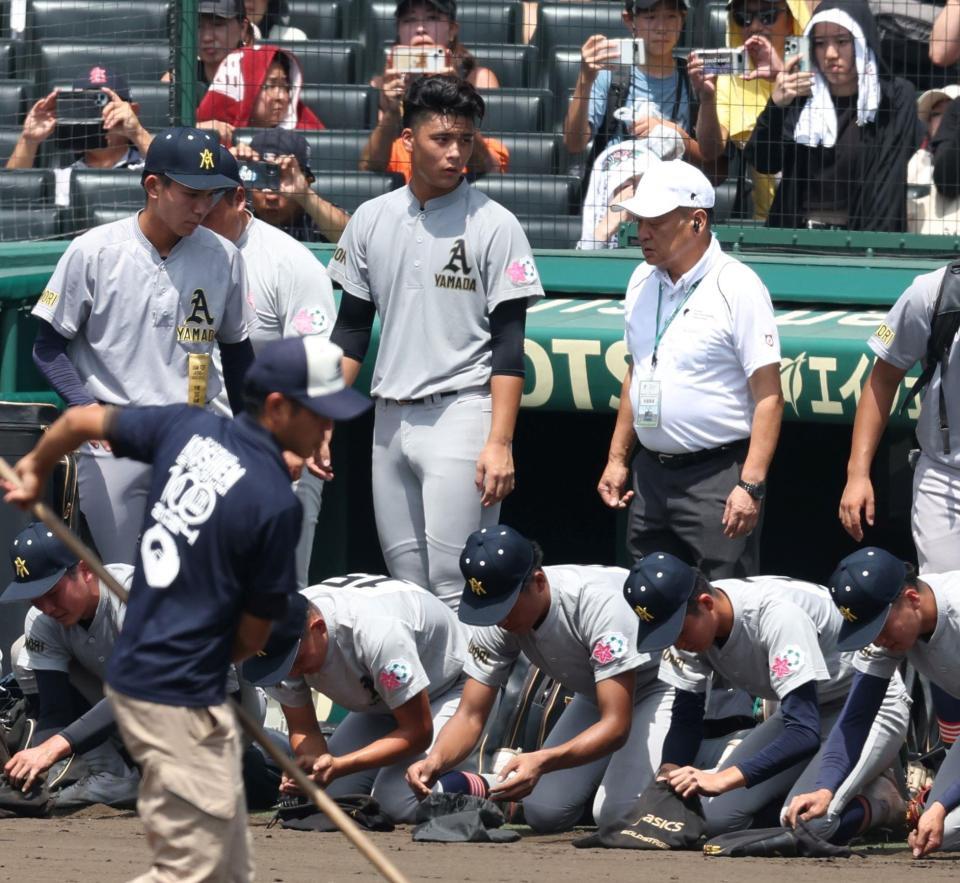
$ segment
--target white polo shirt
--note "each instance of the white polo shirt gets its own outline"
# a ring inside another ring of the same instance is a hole
[[[660,384],[660,418],[658,427],[635,428],[642,447],[662,453],[687,453],[716,447],[750,437],[754,406],[748,379],[757,369],[780,361],[780,344],[771,300],[765,285],[749,267],[723,253],[715,237],[701,260],[674,284],[668,274],[646,263],[637,267],[630,280],[625,299],[625,340],[634,365],[630,395],[634,416],[638,411],[638,398],[642,381],[655,380]],[[658,298],[661,334],[655,367],[653,357],[657,328]]]

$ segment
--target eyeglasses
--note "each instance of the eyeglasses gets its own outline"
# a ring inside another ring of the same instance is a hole
[[[755,19],[759,20],[760,24],[765,27],[769,27],[773,25],[780,16],[786,11],[786,7],[780,6],[774,6],[769,8],[753,12],[742,9],[730,11],[733,19],[738,26],[742,28],[749,27]]]

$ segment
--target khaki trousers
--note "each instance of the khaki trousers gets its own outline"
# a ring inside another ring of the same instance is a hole
[[[153,857],[152,869],[136,879],[137,883],[166,883],[172,881],[195,883],[238,883],[254,879],[240,762],[241,750],[233,712],[227,704],[195,708],[163,705],[131,698],[107,688],[106,692],[115,712],[116,721],[126,747],[143,771],[137,805]]]

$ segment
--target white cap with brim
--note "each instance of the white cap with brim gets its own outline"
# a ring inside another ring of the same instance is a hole
[[[928,90],[921,94],[917,101],[918,111],[918,117],[925,125],[929,123],[929,117],[935,105],[943,100],[952,100],[960,98],[960,85],[953,84],[938,88]]]
[[[641,178],[633,197],[611,206],[642,218],[650,218],[662,216],[680,207],[710,209],[715,204],[715,191],[706,176],[692,165],[681,160],[673,160],[660,163]]]

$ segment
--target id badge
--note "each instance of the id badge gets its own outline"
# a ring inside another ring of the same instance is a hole
[[[636,428],[658,428],[660,418],[661,388],[660,381],[654,380],[640,381],[639,388],[636,419]]]

